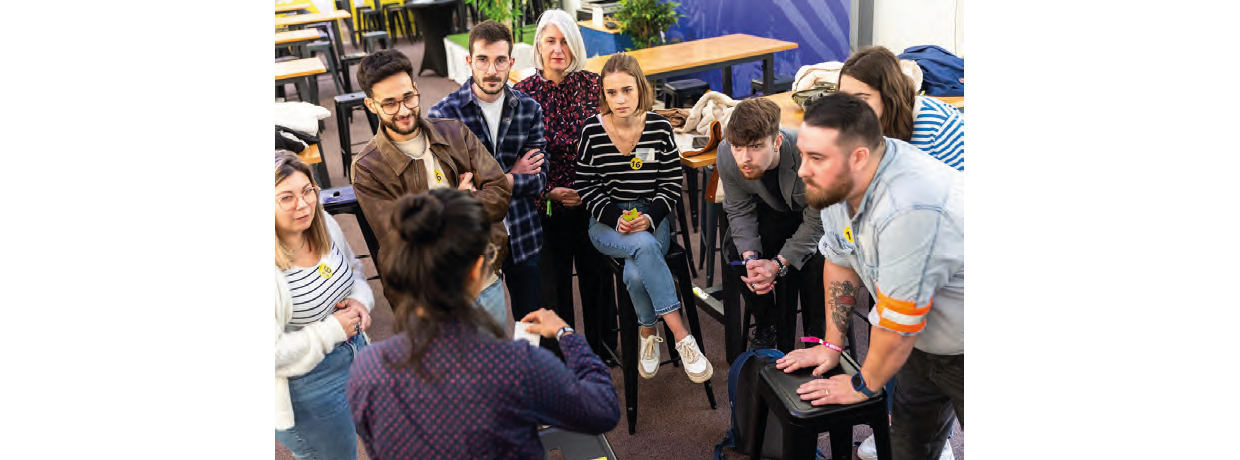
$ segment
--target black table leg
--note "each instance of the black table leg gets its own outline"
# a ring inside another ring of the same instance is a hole
[[[722,93],[730,98],[731,98],[733,93],[732,78],[732,66],[728,65],[723,68],[723,79],[722,81],[723,89]]]
[[[687,184],[688,194],[686,198],[688,202],[693,232],[699,232],[698,217],[698,195],[699,175],[696,169],[688,166],[682,165],[682,172]]]
[[[763,94],[767,96],[771,95],[774,76],[774,69],[773,54],[768,54],[762,59],[763,66]]]

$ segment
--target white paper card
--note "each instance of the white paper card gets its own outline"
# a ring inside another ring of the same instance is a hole
[[[541,336],[530,332],[526,332],[526,328],[534,324],[535,323],[516,321],[514,327],[514,341],[524,339],[528,341],[533,346],[539,346],[540,342]]]
[[[655,157],[655,150],[652,148],[639,148],[634,151],[634,155],[640,159],[644,163],[648,163],[654,161]]]
[[[604,22],[604,14],[602,8],[597,6],[592,8],[592,19],[593,25],[599,28],[605,27]]]

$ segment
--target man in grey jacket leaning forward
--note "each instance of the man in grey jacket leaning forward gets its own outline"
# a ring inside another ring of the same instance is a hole
[[[824,293],[822,282],[823,257],[817,252],[817,243],[824,233],[819,209],[808,206],[805,197],[805,184],[797,172],[801,165],[801,157],[796,147],[796,131],[780,129],[780,108],[773,102],[764,97],[744,100],[736,106],[724,131],[724,140],[718,148],[717,169],[725,196],[723,205],[730,227],[725,239],[724,253],[729,261],[744,260],[744,265],[725,265],[724,283],[736,283],[737,277],[744,284],[740,291],[755,317],[754,346],[760,348],[778,348],[786,353],[792,349],[796,336],[795,295],[799,294],[803,312],[803,334],[808,337],[822,337],[825,332]],[[774,300],[787,294],[795,297],[781,306]]]

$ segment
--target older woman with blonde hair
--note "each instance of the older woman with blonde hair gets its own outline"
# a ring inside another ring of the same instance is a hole
[[[350,366],[358,352],[366,343],[362,332],[369,327],[374,298],[359,263],[348,245],[338,224],[325,211],[318,198],[320,189],[313,183],[310,167],[291,152],[280,150],[275,153],[275,432],[276,439],[299,458],[356,459],[356,433],[345,395]]]
[[[599,298],[601,274],[597,253],[583,229],[587,228],[589,215],[583,208],[581,198],[574,186],[576,178],[577,142],[583,127],[589,119],[598,113],[600,79],[598,74],[585,70],[586,52],[578,26],[571,15],[560,9],[549,9],[540,17],[535,34],[534,74],[513,87],[527,94],[541,105],[547,145],[544,149],[549,163],[548,180],[540,204],[545,242],[540,256],[544,262],[544,303],[550,306],[569,322],[573,323],[573,296],[571,285],[575,259],[579,292],[582,299]],[[596,323],[593,318],[597,312],[590,306],[583,305],[587,337],[595,334],[589,327]],[[614,334],[610,334],[609,345],[614,345]]]

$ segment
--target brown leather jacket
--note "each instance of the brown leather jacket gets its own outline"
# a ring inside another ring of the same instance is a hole
[[[460,175],[469,172],[473,173],[473,183],[476,190],[470,193],[483,204],[491,221],[491,243],[495,245],[496,255],[492,262],[495,272],[499,271],[506,256],[507,248],[507,234],[503,222],[509,208],[511,188],[501,167],[464,123],[454,119],[431,119],[420,117],[419,122],[427,137],[430,150],[441,166],[451,187],[458,188]],[[428,190],[427,175],[422,162],[416,161],[399,151],[386,134],[386,128],[381,128],[360,153],[353,168],[353,185],[356,196],[366,218],[380,243],[379,261],[389,257],[390,244],[386,244],[392,224],[389,208],[403,195],[421,193]],[[384,281],[384,292],[394,307],[396,302]]]

